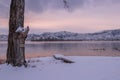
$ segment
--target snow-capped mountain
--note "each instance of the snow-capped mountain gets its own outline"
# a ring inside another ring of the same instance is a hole
[[[51,33],[50,32],[39,34],[41,35],[34,35],[31,40],[35,41],[34,40],[40,41],[38,40],[43,41],[45,40],[46,41],[54,41],[58,40],[56,41],[61,40],[59,41],[64,40],[76,40],[76,37],[80,35],[78,33],[74,33],[63,31],[59,32]]]
[[[120,29],[116,30],[108,30],[101,32],[91,34],[92,36],[92,40],[120,40]]]
[[[100,32],[94,33],[85,33],[87,34],[74,33],[65,31],[57,32],[51,33],[53,32],[47,32],[39,34],[29,34],[27,38],[27,40],[32,41],[83,41],[94,40],[98,41],[102,40],[111,41],[116,40],[120,40],[120,29],[116,29],[118,30],[108,30]],[[7,36],[8,35],[0,35],[0,42],[2,40],[3,41],[8,39]]]
[[[92,40],[98,40],[96,41],[101,40],[111,40],[109,41],[116,40],[120,40],[120,30],[119,29],[117,30],[108,30],[100,32],[94,33],[89,33],[85,34],[75,33],[64,31],[52,33],[49,32],[43,33],[39,35],[34,34],[31,38],[32,41],[68,41],[66,40],[70,41],[75,40],[73,41],[77,41]]]
[[[6,35],[0,34],[0,41],[7,41],[8,40],[8,36]]]

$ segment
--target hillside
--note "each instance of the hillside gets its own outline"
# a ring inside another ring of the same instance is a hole
[[[120,30],[119,29],[117,30],[110,30],[94,33],[89,33],[85,34],[75,33],[64,31],[52,33],[48,32],[40,34],[41,35],[33,34],[32,35],[31,40],[34,41],[82,41],[86,40],[84,41],[93,40],[98,40],[96,41],[103,40],[111,41],[114,40],[120,40]]]
[[[120,40],[120,29],[115,29],[117,30],[108,30],[100,32],[92,33],[88,33],[84,34],[69,32],[65,31],[57,32],[51,33],[53,32],[47,32],[39,34],[29,34],[27,38],[27,40],[32,41],[86,41],[93,40],[98,41],[102,40],[107,41]],[[0,35],[0,41],[6,41],[7,39],[7,35]]]

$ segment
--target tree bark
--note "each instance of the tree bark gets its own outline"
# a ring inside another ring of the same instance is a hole
[[[9,65],[10,64],[14,66],[21,66],[26,64],[25,58],[24,54],[25,56],[25,50],[24,52],[25,48],[24,46],[22,50],[23,53],[22,54],[20,49],[19,51],[19,48],[16,47],[20,45],[18,42],[18,39],[15,38],[20,35],[17,35],[16,30],[19,26],[23,27],[24,25],[24,14],[25,0],[11,0],[10,11],[9,26],[9,32],[8,41],[7,56],[6,55],[7,59],[6,61]]]

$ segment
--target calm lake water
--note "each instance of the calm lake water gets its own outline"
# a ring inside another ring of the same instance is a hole
[[[62,54],[72,56],[120,56],[120,41],[58,41],[54,42],[56,41],[50,42],[32,42],[28,41],[30,42],[26,42],[26,54],[33,54],[31,55],[38,54]],[[4,55],[6,54],[7,46],[7,42],[2,42],[1,40],[0,45],[0,56]]]

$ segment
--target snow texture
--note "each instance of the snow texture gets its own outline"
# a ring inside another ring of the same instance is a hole
[[[24,30],[24,28],[20,26],[19,26],[16,31],[17,32],[23,32]]]
[[[76,56],[72,57],[68,57],[70,58],[76,62],[77,63],[70,64],[66,64],[62,62],[51,57],[40,58],[36,58],[28,60],[29,64],[29,66],[27,68],[23,67],[20,68],[16,67],[15,68],[9,65],[5,64],[0,65],[0,80],[120,80],[120,57],[81,57]]]
[[[91,33],[85,34],[75,33],[64,31],[52,33],[49,32],[43,33],[39,35],[36,34],[32,35],[31,40],[34,41],[84,41],[97,40],[95,41],[100,40],[110,40],[108,41],[116,40],[120,40],[120,30],[119,29],[117,30],[112,30],[104,31],[96,33]]]
[[[55,56],[57,58],[66,58],[64,55],[60,54],[56,54],[52,55]]]
[[[39,34],[29,34],[27,38],[27,40],[34,41],[93,41],[91,40],[97,41],[101,41],[99,40],[105,41],[109,41],[118,40],[119,42],[120,38],[120,29],[116,29],[118,30],[110,30],[94,33],[85,33],[87,34],[74,33],[65,31],[57,32],[51,33],[53,32],[47,32]],[[22,32],[20,31],[24,32],[28,29],[21,28],[23,27],[17,27],[19,28],[15,31],[18,32]],[[7,39],[5,35],[0,35],[0,40],[6,40]]]

